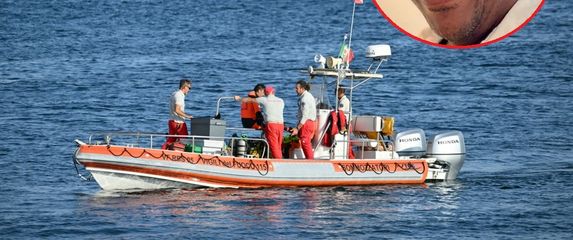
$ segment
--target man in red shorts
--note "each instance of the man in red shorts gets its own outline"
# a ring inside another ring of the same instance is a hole
[[[235,96],[235,101],[248,102],[253,102],[260,105],[264,121],[263,131],[269,145],[272,157],[276,159],[282,159],[282,148],[284,125],[283,115],[284,105],[284,101],[275,95],[276,90],[271,86],[265,86],[262,84],[257,84],[254,89],[257,98],[242,98],[239,96]]]
[[[298,105],[299,108],[297,116],[299,121],[297,127],[292,130],[293,136],[298,134],[302,149],[306,159],[314,159],[314,151],[312,145],[312,140],[316,131],[316,115],[317,117],[316,102],[310,91],[310,85],[304,81],[301,80],[296,83],[295,90],[298,96],[299,96]]]
[[[185,120],[193,117],[185,113],[185,97],[191,89],[191,81],[187,79],[180,80],[179,89],[172,93],[170,100],[170,119],[168,123],[169,130],[168,135],[188,135],[187,124],[186,126]],[[180,139],[176,137],[167,137],[167,141],[163,144],[162,149],[172,148],[173,143]]]

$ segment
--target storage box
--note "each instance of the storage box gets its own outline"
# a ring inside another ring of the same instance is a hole
[[[352,131],[359,132],[380,132],[382,131],[383,123],[382,117],[378,116],[357,116],[353,118],[352,123],[353,128]]]
[[[182,138],[180,142],[185,146],[184,148],[186,152],[204,153],[211,154],[220,154],[222,153],[225,146],[225,144],[224,140],[214,140],[204,139],[194,138],[196,139],[188,138]]]
[[[223,140],[216,140],[200,139],[196,139],[195,142],[196,145],[205,148],[219,148],[219,149],[223,148],[225,144]]]
[[[224,151],[223,150],[225,144],[223,140],[212,140],[202,139],[198,139],[194,141],[196,145],[201,147],[202,149],[202,153],[207,154],[220,154]]]
[[[203,148],[202,149],[202,153],[205,154],[221,155],[223,151],[222,152],[222,148],[215,148],[205,147]]]
[[[202,153],[202,147],[190,144],[186,144],[185,147],[185,152],[191,152],[198,153]]]
[[[214,119],[210,117],[200,117],[196,118],[191,118],[191,135],[200,136],[223,137],[225,136],[226,126],[226,121],[219,119]]]
[[[380,160],[385,159],[397,159],[400,157],[395,152],[389,151],[365,151],[357,150],[355,156],[358,159],[376,159]]]

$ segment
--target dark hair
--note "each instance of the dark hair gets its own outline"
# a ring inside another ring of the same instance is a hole
[[[346,90],[345,88],[342,88],[342,86],[339,86],[338,90],[338,94],[342,94],[341,93],[345,94]]]
[[[181,89],[182,87],[187,86],[185,85],[191,86],[191,80],[187,79],[184,79],[180,80],[179,88]]]
[[[265,89],[265,85],[263,84],[257,84],[254,88],[255,93],[262,89],[264,90]]]
[[[309,85],[306,81],[302,80],[298,80],[296,84],[301,86],[304,89],[308,91],[310,91],[310,83]]]

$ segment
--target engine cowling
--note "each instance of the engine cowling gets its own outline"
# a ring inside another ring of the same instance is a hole
[[[466,153],[464,137],[461,131],[448,131],[447,132],[443,132],[429,138],[427,149],[427,156],[436,158],[439,161],[443,162],[447,165],[449,170],[446,179],[455,179],[457,176],[463,164],[465,157],[465,153]]]
[[[410,129],[397,133],[395,137],[395,151],[401,156],[421,156],[425,154],[427,149],[427,143],[425,133],[422,129],[417,128],[413,129]]]

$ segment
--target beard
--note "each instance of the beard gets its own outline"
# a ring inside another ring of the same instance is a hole
[[[472,13],[471,18],[456,29],[445,34],[438,33],[445,38],[450,42],[454,43],[457,45],[463,45],[476,44],[480,42],[484,37],[479,33],[479,29],[484,19],[485,11],[483,7],[476,7]],[[480,2],[477,0],[476,4]]]
[[[432,29],[439,35],[444,38],[450,43],[457,45],[469,45],[478,43],[485,38],[482,27],[488,13],[486,11],[487,7],[485,5],[484,0],[473,0],[465,2],[471,3],[469,5],[457,3],[453,5],[436,8],[427,9],[426,18]],[[419,5],[419,6],[422,10],[423,6]],[[469,11],[465,11],[465,9],[469,9]]]

